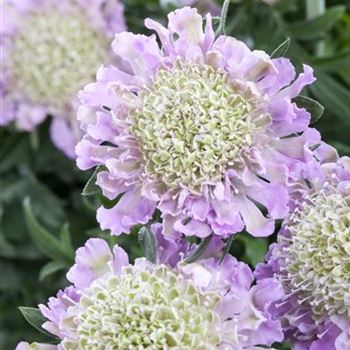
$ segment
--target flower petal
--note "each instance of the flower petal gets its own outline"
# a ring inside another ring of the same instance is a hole
[[[119,235],[123,233],[128,233],[132,226],[138,224],[146,224],[151,217],[155,209],[155,203],[141,196],[141,192],[139,188],[134,188],[125,193],[117,204],[113,208],[109,209],[102,207],[99,208],[97,212],[97,220],[103,230],[110,229],[113,235]]]
[[[247,197],[241,196],[237,201],[238,208],[246,226],[246,230],[251,234],[256,237],[264,237],[268,236],[272,234],[274,230],[274,223],[272,219],[265,218],[255,204],[253,204],[249,199],[248,201]]]
[[[74,159],[76,156],[75,151],[75,147],[78,140],[77,134],[74,131],[72,125],[69,125],[68,121],[62,118],[53,118],[50,127],[50,136],[53,142],[59,150],[66,154],[68,158]],[[76,123],[73,120],[72,123]],[[77,124],[75,128],[78,128]]]
[[[161,61],[162,57],[161,53],[154,35],[148,37],[144,35],[137,35],[127,32],[123,32],[121,33],[117,33],[112,44],[113,51],[121,58],[127,61],[131,68],[134,74],[143,77],[147,81],[153,76]]]
[[[108,245],[104,240],[97,238],[90,238],[85,244],[85,245],[77,250],[76,255],[75,263],[67,273],[67,279],[70,281],[79,289],[89,286],[93,280],[104,275],[110,270],[109,265],[113,258],[112,253]]]
[[[202,25],[202,18],[194,8],[185,7],[180,9],[176,10],[168,15],[169,24],[168,26],[171,31],[179,35],[179,40],[184,41],[190,44],[198,45],[202,44],[204,39],[204,35]]]

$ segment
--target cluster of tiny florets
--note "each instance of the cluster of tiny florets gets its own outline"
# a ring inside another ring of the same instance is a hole
[[[137,137],[143,156],[146,175],[152,179],[161,181],[171,188],[182,186],[195,190],[199,190],[201,185],[220,181],[224,170],[233,165],[240,151],[252,143],[252,127],[251,114],[255,107],[251,99],[229,80],[227,73],[219,71],[208,65],[185,64],[178,61],[172,69],[160,69],[157,73],[151,86],[142,91],[139,95],[141,99],[141,108],[129,111],[134,121],[131,132]]]
[[[289,242],[283,250],[282,269],[286,272],[285,285],[292,295],[297,293],[299,304],[311,307],[314,320],[320,322],[327,316],[338,314],[345,314],[350,317],[350,197],[345,196],[332,187],[327,188],[311,196],[295,211],[290,220],[287,228],[290,233],[290,238],[280,238]]]
[[[107,45],[106,41],[99,32],[91,28],[87,18],[76,10],[67,13],[49,8],[45,12],[33,13],[23,24],[20,31],[14,38],[11,53],[12,68],[16,89],[25,95],[30,102],[47,105],[57,108],[62,108],[72,96],[91,80],[107,51]]]
[[[174,273],[171,269],[163,264],[150,270],[139,270],[132,267],[125,267],[121,275],[114,275],[105,280],[97,280],[85,291],[80,301],[80,307],[82,311],[77,317],[75,321],[77,325],[77,342],[64,341],[62,346],[66,349],[84,349],[88,350],[97,349],[119,349],[123,350],[162,349],[199,349],[203,350],[215,349],[220,342],[220,320],[214,309],[221,299],[218,294],[209,292],[202,292],[190,282]]]

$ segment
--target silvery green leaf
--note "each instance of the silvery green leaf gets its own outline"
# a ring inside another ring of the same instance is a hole
[[[44,334],[50,337],[54,338],[54,336],[53,335],[42,328],[42,324],[46,322],[47,320],[41,313],[39,309],[38,308],[28,307],[19,307],[19,309],[26,321],[39,331]]]
[[[148,260],[153,263],[157,263],[157,242],[155,237],[151,230],[146,226],[144,226],[139,230],[138,235],[138,240],[141,247],[147,260]]]
[[[303,108],[307,110],[311,115],[311,123],[314,123],[318,121],[322,116],[324,111],[324,107],[317,101],[309,97],[300,95],[293,99],[293,101],[297,104],[299,108]]]
[[[72,252],[68,250],[62,245],[60,241],[47,231],[38,221],[34,215],[31,206],[29,198],[26,198],[23,203],[26,223],[34,244],[44,254],[52,259],[64,262],[68,265],[72,265],[74,258]]]
[[[288,38],[282,42],[271,54],[271,58],[278,57],[284,57],[288,50],[290,45],[290,38]]]
[[[193,263],[194,262],[201,258],[201,257],[205,252],[207,248],[209,243],[213,236],[211,235],[202,240],[200,244],[198,245],[196,250],[189,256],[185,259],[184,258],[184,263],[187,264]]]
[[[97,167],[96,167],[93,173],[87,182],[82,192],[83,197],[84,196],[87,196],[92,195],[99,192],[99,187],[96,185],[97,175],[101,169],[101,167],[99,166]]]

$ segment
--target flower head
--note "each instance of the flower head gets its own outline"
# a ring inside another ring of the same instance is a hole
[[[5,9],[7,18],[1,32],[1,39],[4,51],[4,81],[0,82],[2,86],[6,84],[6,89],[2,88],[1,93],[5,103],[4,113],[2,117],[1,124],[14,120],[19,129],[30,131],[50,113],[54,118],[51,128],[51,135],[54,143],[70,157],[74,157],[74,147],[80,136],[75,116],[75,109],[77,105],[76,94],[86,83],[90,81],[99,65],[106,60],[108,53],[108,42],[114,31],[124,30],[124,20],[122,14],[122,5],[116,0],[99,1],[101,0],[79,1],[64,0],[58,3],[51,0],[45,0],[37,1],[5,0]]]
[[[160,349],[200,349],[255,350],[260,349],[259,345],[269,345],[276,341],[282,340],[282,332],[280,323],[272,318],[269,310],[272,302],[281,297],[282,289],[273,279],[252,286],[253,274],[247,265],[239,262],[231,256],[226,256],[220,264],[215,258],[208,258],[196,263],[185,265],[178,262],[174,265],[170,264],[168,259],[161,260],[170,254],[163,254],[156,265],[142,258],[136,259],[134,265],[129,264],[127,254],[119,246],[114,246],[113,253],[102,239],[89,239],[85,245],[77,251],[76,262],[66,277],[74,284],[59,292],[56,298],[50,298],[48,306],[40,305],[41,313],[49,320],[42,326],[61,340],[56,349]],[[170,245],[163,245],[164,241],[159,241],[158,245],[163,253],[168,249]],[[181,246],[177,246],[177,252],[187,253]],[[170,240],[171,245],[178,245],[176,241]],[[271,297],[265,297],[268,288]]]
[[[321,142],[318,133],[308,127],[311,115],[291,101],[304,86],[313,82],[312,70],[307,65],[296,81],[294,68],[286,58],[272,59],[263,51],[252,51],[243,43],[231,37],[223,36],[215,39],[209,13],[206,17],[206,25],[203,31],[203,20],[196,10],[186,7],[169,14],[168,29],[149,19],[145,22],[147,27],[156,31],[162,44],[160,48],[154,36],[137,35],[126,32],[117,34],[111,47],[124,66],[101,67],[97,75],[97,82],[88,85],[80,95],[82,103],[78,113],[86,134],[77,147],[77,164],[82,170],[103,164],[104,168],[98,175],[97,183],[108,198],[113,199],[123,193],[117,205],[110,209],[100,208],[96,216],[103,229],[111,229],[113,235],[128,231],[133,224],[148,222],[155,208],[161,209],[165,234],[192,234],[202,237],[212,234],[225,237],[244,229],[256,236],[266,236],[274,232],[274,219],[285,217],[287,210],[288,194],[285,186],[291,169],[303,163],[313,155],[309,147]],[[262,215],[261,206],[266,208],[267,215]]]
[[[350,346],[350,209],[350,158],[341,158],[337,164],[331,163],[320,165],[321,176],[308,183],[312,186],[297,203],[296,208],[284,225],[279,237],[279,241],[271,250],[268,265],[260,265],[257,269],[257,276],[261,279],[275,275],[281,282],[286,294],[277,309],[287,325],[286,332],[292,340],[307,348],[312,345],[312,349],[321,349],[326,343],[331,348],[341,350]]]

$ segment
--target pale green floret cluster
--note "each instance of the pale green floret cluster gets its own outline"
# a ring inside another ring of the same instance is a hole
[[[239,88],[229,81],[227,73],[219,71],[208,65],[188,64],[178,61],[172,69],[160,69],[156,74],[152,85],[140,92],[141,107],[130,112],[134,122],[131,130],[138,140],[143,156],[146,175],[152,179],[161,181],[166,184],[168,188],[176,188],[180,185],[198,192],[202,184],[213,183],[221,180],[224,170],[233,166],[237,157],[242,149],[252,144],[252,125],[251,114],[255,108],[253,103]]]
[[[148,270],[141,270],[126,266],[120,276],[113,276],[103,283],[100,281],[92,285],[82,298],[80,302],[81,312],[76,321],[78,342],[63,344],[65,349],[96,350],[112,349],[125,350],[162,350],[166,349],[183,350],[212,350],[216,349],[221,340],[221,323],[215,309],[221,298],[218,294],[210,292],[202,292],[190,282],[177,275],[164,265],[161,265]]]
[[[285,269],[287,273],[287,283],[292,292],[297,292],[300,304],[311,306],[315,320],[320,322],[325,315],[342,314],[350,315],[350,196],[345,196],[333,189],[314,194],[293,216],[289,228],[291,235],[291,244],[285,248],[286,260]]]
[[[48,105],[61,109],[65,103],[93,78],[107,50],[107,43],[100,33],[92,28],[87,18],[76,10],[66,13],[51,9],[32,15],[21,25],[21,30],[14,39],[11,59],[12,63],[12,70],[17,91],[19,91],[32,103]]]

